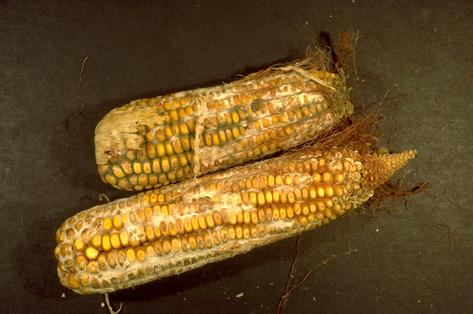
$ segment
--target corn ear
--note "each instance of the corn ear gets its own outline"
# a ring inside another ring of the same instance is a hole
[[[229,84],[180,92],[164,96],[134,101],[107,114],[98,125],[95,132],[96,161],[99,173],[103,181],[119,189],[140,191],[173,183],[261,158],[301,144],[325,134],[344,117],[352,113],[352,108],[343,76],[324,70],[325,66],[316,56],[302,61],[283,66],[274,66]]]
[[[80,212],[67,220],[57,231],[57,244],[55,255],[58,262],[57,270],[61,284],[80,294],[105,293],[134,286],[183,272],[246,252],[254,248],[292,236],[326,223],[362,204],[372,196],[376,187],[382,184],[398,169],[415,156],[415,151],[408,151],[398,154],[382,155],[345,149],[333,149],[325,151],[314,151],[309,148],[277,158],[270,159],[218,173],[142,193],[126,199],[121,199]]]

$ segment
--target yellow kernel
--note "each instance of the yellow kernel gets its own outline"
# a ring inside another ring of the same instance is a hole
[[[322,180],[324,183],[331,184],[333,183],[333,177],[332,173],[328,172],[324,172],[322,176]]]
[[[309,191],[309,195],[311,199],[315,199],[317,197],[317,193],[315,188],[314,187],[310,187]]]
[[[124,245],[124,247],[128,246],[129,243],[128,238],[128,233],[125,231],[121,231],[119,235],[120,241],[123,247]]]
[[[317,190],[317,195],[320,197],[324,197],[325,193],[324,188],[322,187],[318,187]]]
[[[240,135],[239,129],[237,127],[233,127],[235,128],[232,128],[232,134],[235,139],[239,137]]]
[[[235,111],[233,111],[231,115],[233,123],[235,123],[235,124],[239,123],[240,119],[238,113]]]
[[[156,152],[158,157],[162,157],[166,155],[166,151],[164,145],[161,143],[160,143],[156,145]]]
[[[199,221],[197,217],[192,217],[191,221],[194,232],[195,231],[199,230]]]
[[[102,246],[105,251],[111,250],[110,236],[107,234],[103,236],[102,241]]]
[[[277,203],[280,201],[280,192],[276,190],[274,190],[272,194],[273,194],[272,197],[273,195],[273,200],[276,204]]]
[[[279,212],[278,208],[273,208],[272,211],[272,215],[273,219],[279,219]]]
[[[99,251],[93,247],[91,246],[90,246],[86,248],[85,253],[86,257],[90,260],[94,260],[98,257],[99,253]]]
[[[309,214],[310,210],[309,206],[305,205],[303,206],[302,207],[302,215],[306,215],[307,216]]]
[[[287,192],[285,191],[281,191],[280,194],[280,202],[283,204],[287,203]]]
[[[85,246],[84,242],[80,239],[75,239],[73,243],[74,247],[77,251],[79,251],[83,250]]]
[[[114,216],[112,221],[113,225],[116,229],[120,229],[122,226],[122,220],[120,215],[115,215],[117,216]]]
[[[169,225],[169,232],[170,236],[176,236],[177,234],[177,229],[174,223],[170,222]]]
[[[286,211],[287,212],[287,216],[290,220],[291,219],[294,217],[294,211],[292,207],[288,207]]]
[[[103,220],[103,228],[108,231],[109,230],[112,228],[112,220],[108,217]]]
[[[263,206],[265,203],[265,194],[262,192],[258,192],[257,199],[258,197],[258,205]]]
[[[275,177],[273,175],[269,175],[268,178],[268,185],[269,187],[273,187],[275,184]]]
[[[153,241],[155,239],[155,235],[153,229],[154,228],[150,225],[149,225],[145,227],[145,231],[146,237],[149,241]]]
[[[116,165],[115,164],[112,168],[112,172],[116,177],[121,178],[125,176],[125,174],[121,168],[120,166]]]
[[[315,173],[313,176],[313,181],[316,183],[320,183],[322,181],[322,177],[319,173]]]
[[[77,275],[73,273],[69,273],[67,279],[68,284],[71,289],[79,289],[81,285],[79,279]]]
[[[239,225],[235,227],[235,234],[237,239],[241,239],[243,236],[243,231],[241,226]]]
[[[284,208],[280,208],[279,213],[281,219],[286,219],[287,215],[286,209]]]
[[[181,247],[179,240],[177,238],[173,238],[171,241],[172,250],[176,253],[180,251]]]
[[[235,225],[237,222],[237,215],[235,213],[231,213],[229,219],[230,224]]]
[[[250,203],[255,206],[256,206],[258,201],[257,198],[257,194],[254,192],[250,192]]]
[[[200,228],[202,229],[206,229],[207,227],[205,219],[205,217],[201,216],[198,219],[198,223]]]
[[[344,177],[345,178],[343,173],[337,173],[335,176],[335,182],[340,183],[344,181]]]
[[[344,192],[343,187],[339,186],[337,186],[334,188],[334,192],[335,196],[340,197],[344,194]]]
[[[133,170],[136,174],[140,174],[142,171],[142,167],[141,163],[137,162],[134,162],[133,165]]]
[[[96,247],[96,248],[100,248],[101,247],[102,239],[101,235],[98,234],[96,235],[92,238],[92,245]]]
[[[332,197],[334,195],[334,191],[333,187],[329,186],[326,186],[325,189],[325,195],[328,197]]]
[[[287,175],[284,177],[284,181],[286,185],[292,185],[293,182],[292,177],[293,176]]]
[[[278,185],[278,186],[283,184],[283,179],[281,175],[277,175],[275,178],[276,185]]]
[[[208,228],[212,228],[215,227],[215,223],[213,218],[212,215],[208,215],[204,218],[206,219],[206,223],[208,227]]]
[[[168,140],[164,145],[166,153],[169,156],[174,155],[174,150],[172,145]]]
[[[130,263],[134,262],[136,258],[135,251],[133,248],[128,248],[126,251],[126,255],[128,260]]]
[[[186,232],[190,233],[192,230],[192,224],[190,219],[189,218],[185,218],[187,219],[184,219],[184,228]]]

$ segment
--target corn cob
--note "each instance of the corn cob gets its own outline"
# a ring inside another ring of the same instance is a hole
[[[367,201],[373,194],[375,188],[385,182],[398,169],[415,156],[415,150],[392,154],[361,153],[355,150],[337,149],[317,151],[308,148],[277,158],[270,159],[184,182],[141,193],[133,197],[118,200],[83,211],[68,219],[58,230],[56,236],[58,244],[54,252],[58,263],[57,271],[62,284],[80,294],[103,293],[138,285],[160,278],[177,274],[236,255],[322,225]]]
[[[181,92],[159,97],[134,101],[107,114],[97,126],[95,134],[96,159],[99,173],[103,181],[119,189],[140,191],[173,183],[264,157],[279,151],[299,145],[326,133],[344,117],[352,113],[352,108],[343,76],[323,70],[320,60],[314,57],[285,66],[273,67],[229,84]]]

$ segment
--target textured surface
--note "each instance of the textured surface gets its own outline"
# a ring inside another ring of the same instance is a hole
[[[0,222],[2,231],[0,308],[2,313],[100,313],[101,296],[77,296],[66,291],[66,299],[60,298],[64,289],[57,279],[53,250],[55,245],[54,232],[67,217],[98,202],[98,194],[104,192],[112,198],[129,195],[107,187],[98,177],[94,160],[93,136],[95,125],[109,110],[130,100],[190,88],[221,83],[236,73],[246,73],[278,61],[301,56],[315,34],[325,30],[333,36],[339,31],[349,29],[361,31],[357,62],[359,79],[355,86],[356,103],[375,104],[390,90],[383,104],[384,128],[390,135],[390,147],[399,150],[416,147],[419,155],[409,166],[406,182],[430,180],[433,185],[428,193],[409,197],[406,211],[401,200],[393,202],[375,216],[354,214],[304,235],[301,240],[302,271],[331,255],[347,251],[348,243],[359,252],[336,259],[313,274],[292,296],[287,307],[287,313],[318,311],[323,313],[380,312],[463,313],[472,308],[472,277],[473,241],[470,182],[473,108],[471,104],[473,15],[472,2],[354,1],[280,1],[267,6],[263,3],[220,5],[199,1],[184,5],[113,2],[103,7],[91,2],[70,7],[56,5],[51,1],[37,1],[27,4],[0,0],[0,101],[1,175]],[[111,296],[113,302],[123,300],[125,313],[155,313],[157,308],[171,313],[218,312],[273,313],[285,282],[294,250],[294,239],[285,241],[200,270]],[[87,105],[82,114],[70,121],[69,130],[56,125],[81,108],[74,96],[84,56],[90,56],[83,75],[82,95]]]
[[[360,154],[356,151],[342,150],[316,151],[313,147],[276,158],[273,158],[145,192],[129,198],[124,198],[85,210],[67,219],[56,232],[55,256],[58,262],[58,275],[62,284],[80,294],[105,293],[136,286],[158,279],[183,273],[210,263],[229,258],[325,224],[366,202],[373,194],[374,190],[389,179],[393,173],[405,165],[415,154],[414,150],[392,155]]]
[[[119,189],[139,191],[178,182],[208,173],[260,159],[324,136],[354,111],[348,97],[348,92],[343,76],[322,70],[328,66],[325,54],[321,53],[284,66],[274,66],[236,81],[208,88],[202,88],[145,99],[135,100],[108,113],[98,124],[95,131],[95,152],[98,171],[103,181]]]

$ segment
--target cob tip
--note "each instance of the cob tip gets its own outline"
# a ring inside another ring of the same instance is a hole
[[[366,166],[363,175],[366,181],[367,186],[374,187],[379,186],[388,181],[389,178],[397,171],[406,165],[408,161],[416,157],[417,151],[413,149],[398,153],[384,154],[373,154],[366,157],[364,163]]]

